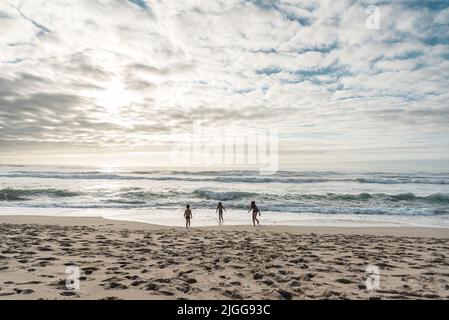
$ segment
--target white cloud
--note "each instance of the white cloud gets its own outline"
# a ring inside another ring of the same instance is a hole
[[[170,148],[170,132],[180,127],[188,128],[195,117],[201,117],[214,129],[218,120],[230,124],[280,127],[282,147],[312,151],[318,144],[337,150],[360,148],[367,144],[379,147],[399,148],[404,145],[421,149],[424,140],[430,146],[449,145],[449,137],[442,117],[447,115],[449,52],[448,10],[410,4],[406,1],[395,2],[379,1],[380,30],[365,29],[366,7],[378,1],[224,1],[173,1],[77,0],[69,1],[9,0],[0,2],[0,149],[4,152],[14,152],[14,141],[21,141],[27,149],[54,150],[64,146],[78,150],[90,149],[145,150],[156,145]],[[424,116],[421,110],[428,110],[429,114]]]

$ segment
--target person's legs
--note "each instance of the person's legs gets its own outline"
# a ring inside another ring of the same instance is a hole
[[[253,217],[252,215],[253,219],[253,223],[254,227],[256,224],[257,221],[257,224],[259,224],[259,220],[257,218],[257,213],[253,213]]]

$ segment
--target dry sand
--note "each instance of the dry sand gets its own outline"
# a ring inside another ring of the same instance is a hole
[[[449,230],[430,228],[351,228],[329,227],[254,227],[248,226],[193,228],[189,230],[96,218],[68,218],[13,216],[0,216],[0,299],[299,299],[449,299]],[[66,286],[66,267],[75,265],[80,268],[80,290],[68,290]],[[366,269],[370,264],[380,268],[380,288],[369,291],[364,284],[368,276]]]

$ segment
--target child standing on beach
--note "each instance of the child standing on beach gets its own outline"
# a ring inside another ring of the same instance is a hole
[[[252,200],[250,208],[248,212],[252,211],[252,218],[254,227],[256,224],[255,225],[256,221],[258,226],[259,224],[259,220],[257,218],[257,214],[258,212],[260,217],[261,215],[261,213],[256,204],[254,200],[253,202]]]
[[[186,228],[189,228],[190,226],[190,221],[193,217],[190,207],[190,205],[186,205],[186,209],[184,215],[184,216],[186,220]]]
[[[223,215],[223,210],[226,211],[225,207],[222,204],[222,202],[219,202],[216,209],[216,214],[218,211],[219,217],[219,225],[220,225],[224,222]]]

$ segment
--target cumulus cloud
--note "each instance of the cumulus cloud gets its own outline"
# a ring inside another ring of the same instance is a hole
[[[449,131],[447,127],[449,74],[449,9],[446,1],[306,0],[213,0],[209,1],[85,0],[43,1],[37,0],[4,0],[0,4],[0,149],[2,153],[33,151],[75,150],[79,152],[97,150],[129,151],[171,148],[173,131],[191,128],[193,121],[200,118],[208,129],[217,130],[222,126],[279,128],[281,150],[298,163],[302,155],[317,150],[353,151],[354,155],[368,145],[376,150],[394,150],[403,156],[432,148],[436,151],[449,146]],[[379,10],[379,29],[366,29],[366,7],[376,5]]]

